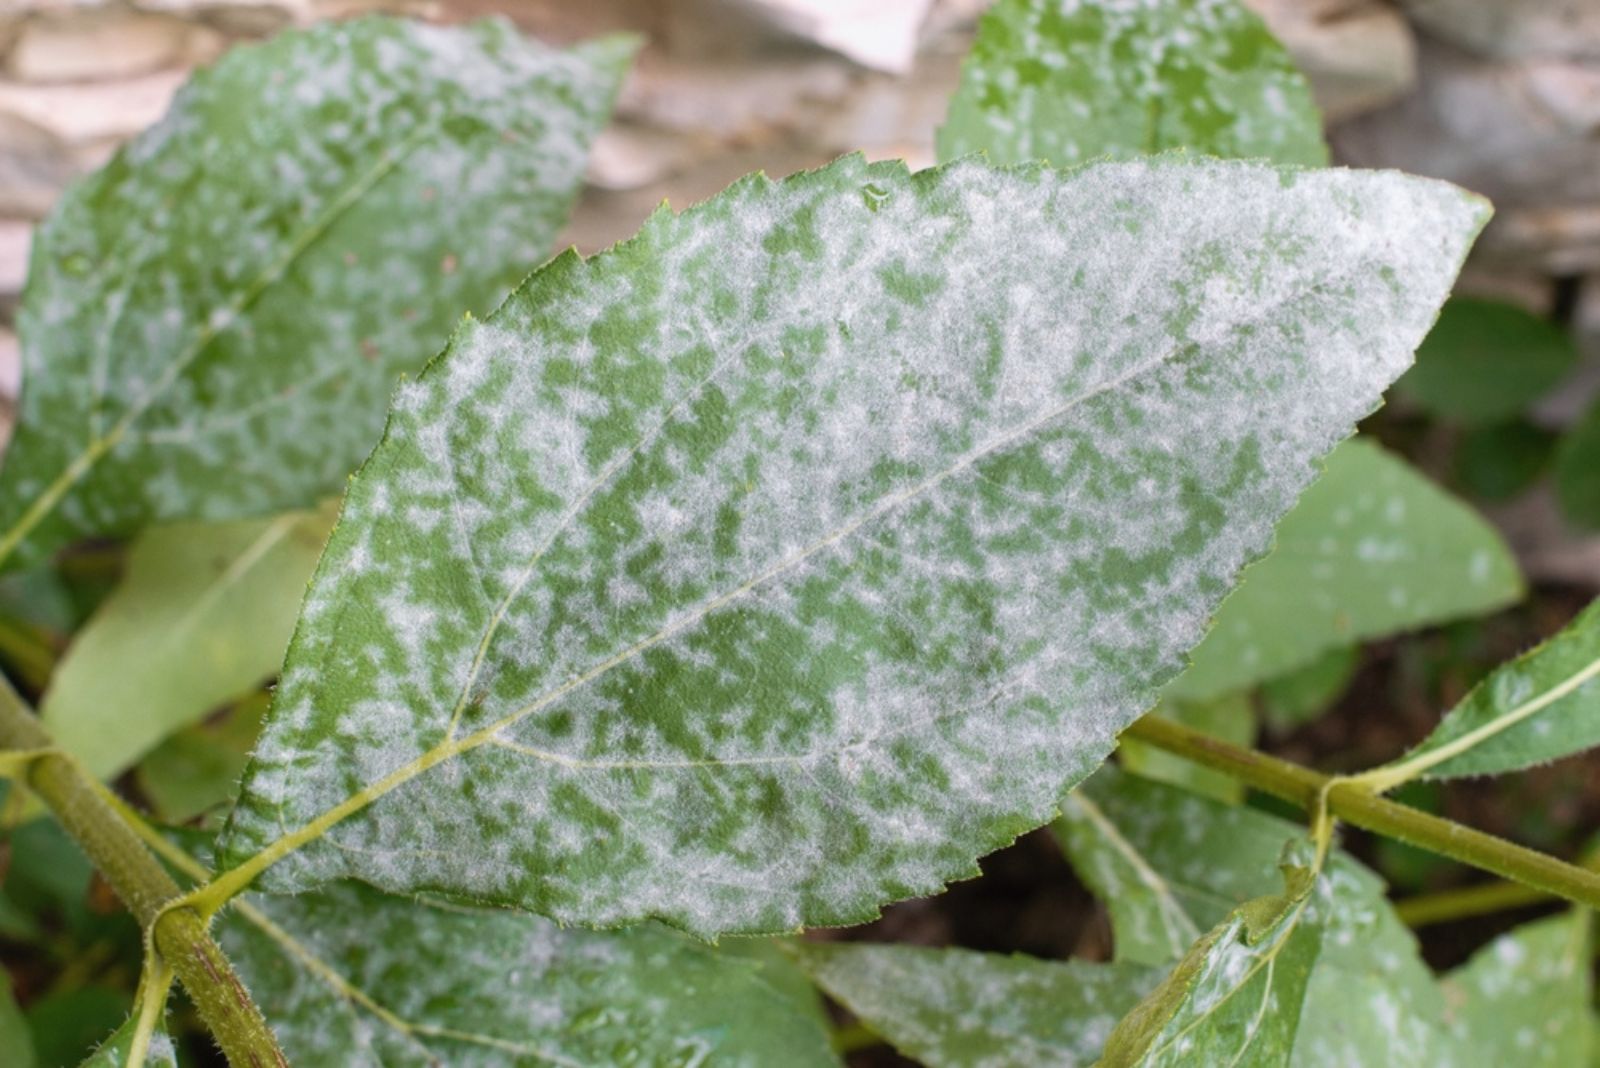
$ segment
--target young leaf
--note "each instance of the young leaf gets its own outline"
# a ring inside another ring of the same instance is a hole
[[[1555,471],[1556,488],[1565,515],[1574,524],[1591,530],[1600,529],[1600,403],[1596,403],[1562,439],[1556,454]]]
[[[672,931],[649,926],[614,932],[565,931],[540,917],[393,898],[348,882],[296,897],[251,898],[222,919],[219,937],[295,1065],[381,1064],[395,1068],[434,1066],[686,1064],[837,1066],[824,1026],[760,978],[760,965],[706,948]]]
[[[1032,1068],[1040,1065],[1067,1068],[1093,1065],[1115,1023],[1151,989],[1161,973],[1139,965],[1049,961],[966,950],[858,943],[797,943],[797,959],[820,987],[903,1054],[931,1068]]]
[[[1237,908],[1224,922],[1199,940],[1160,985],[1118,1023],[1107,1041],[1101,1068],[1149,1068],[1220,1064],[1249,1068],[1287,1065],[1291,1059],[1311,971],[1321,947],[1323,931],[1310,909],[1317,881],[1307,845],[1291,850],[1283,865],[1284,891],[1253,900]]]
[[[133,1064],[130,1058],[137,1025],[137,1018],[131,1018],[115,1030],[87,1059],[81,1063],[80,1068],[177,1068],[176,1054],[172,1043],[166,1034],[158,1030],[151,1038],[142,1065]]]
[[[128,532],[157,520],[244,518],[305,506],[337,488],[376,438],[397,372],[418,368],[464,311],[492,309],[521,275],[545,255],[580,181],[589,141],[604,120],[631,45],[610,39],[565,54],[521,38],[504,22],[449,28],[371,17],[284,34],[264,45],[239,48],[190,80],[165,119],[121,150],[105,168],[71,187],[36,236],[20,318],[25,376],[17,427],[0,475],[0,563],[20,567],[84,535]]]
[[[1395,393],[1431,414],[1469,426],[1483,426],[1514,418],[1555,387],[1577,360],[1577,348],[1568,333],[1547,320],[1504,302],[1456,297],[1446,303],[1435,326],[1418,349],[1415,365],[1395,384]]]
[[[1593,1052],[1591,1022],[1592,979],[1589,912],[1574,910],[1559,916],[1526,924],[1490,943],[1444,980],[1455,1032],[1464,1048],[1474,1051],[1483,1065],[1514,1065],[1518,1068],[1565,1068],[1589,1064]]]
[[[1439,183],[1395,174],[1291,170],[1177,158],[1059,171],[960,163],[918,174],[854,157],[777,184],[758,176],[679,216],[658,212],[638,237],[588,261],[566,256],[540,271],[487,322],[471,322],[397,403],[385,439],[353,482],[289,652],[281,686],[224,842],[225,894],[267,870],[264,888],[298,891],[348,874],[397,892],[432,889],[600,926],[658,917],[704,935],[846,923],[975,871],[974,859],[1047,819],[1174,672],[1220,596],[1312,474],[1311,460],[1343,435],[1408,358],[1483,216],[1481,203]]]
[[[1223,804],[1107,767],[1076,790],[1065,805],[1056,831],[1074,867],[1110,911],[1118,959],[1161,965],[1179,959],[1192,941],[1244,902],[1271,893],[1280,880],[1275,868],[1285,841],[1301,833],[1295,825],[1249,808]],[[1318,920],[1325,932],[1294,1041],[1295,1068],[1382,1063],[1444,1065],[1457,1062],[1457,1050],[1444,1028],[1442,996],[1411,935],[1388,904],[1381,880],[1337,851],[1324,868]]]
[[[1224,603],[1210,632],[1192,655],[1192,666],[1167,690],[1167,696],[1197,700],[1233,692],[1306,665],[1330,649],[1451,619],[1487,613],[1521,598],[1524,589],[1515,561],[1500,535],[1472,509],[1433,484],[1409,466],[1364,439],[1344,443],[1328,457],[1324,472],[1278,526],[1272,554],[1245,572],[1239,587]]]
[[[1430,736],[1398,762],[1372,774],[1376,778],[1397,783],[1421,776],[1437,779],[1507,773],[1550,761],[1600,745],[1600,603],[1598,599],[1544,644],[1495,670],[1446,715]]]
[[[1110,911],[1117,959],[1155,965],[1169,963],[1183,956],[1194,941],[1244,903],[1270,894],[1282,884],[1277,868],[1285,842],[1303,832],[1295,825],[1251,809],[1228,805],[1107,765],[1066,799],[1054,830],[1074,868]]]
[[[131,547],[124,580],[74,640],[41,701],[40,715],[58,744],[81,759],[92,774],[109,779],[131,765],[164,738],[259,685],[279,669],[308,582],[332,522],[331,508],[318,512],[293,512],[266,520],[176,524],[148,529]]]
[[[984,151],[997,164],[1040,159],[1068,166],[1100,157],[1129,158],[1182,148],[1226,158],[1257,158],[1316,166],[1328,162],[1319,117],[1306,82],[1257,16],[1238,0],[1148,0],[1135,4],[1074,0],[1000,0],[985,14],[937,143],[941,160]]]

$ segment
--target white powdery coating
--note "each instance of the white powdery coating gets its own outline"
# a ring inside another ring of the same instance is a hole
[[[231,865],[441,746],[467,747],[406,781],[267,871],[264,886],[294,890],[350,874],[394,891],[429,889],[532,908],[563,920],[610,926],[654,915],[702,934],[850,921],[974,871],[974,858],[1045,820],[1173,674],[1241,566],[1257,555],[1323,454],[1372,408],[1429,325],[1483,210],[1445,185],[1398,175],[1159,160],[1060,172],[960,164],[918,175],[852,158],[780,184],[751,179],[684,215],[657,214],[636,240],[586,262],[567,256],[538,273],[489,322],[471,324],[397,403],[385,440],[356,481],[311,591],[267,730],[225,843]]]
[[[963,950],[863,944],[801,946],[800,963],[817,984],[901,1052],[932,1068],[1072,1068],[1094,1064],[1114,1026],[1159,980],[1161,971],[1133,965],[1048,961]]]
[[[743,1068],[838,1066],[822,1026],[763,980],[755,962],[709,949],[678,933],[651,926],[611,933],[560,929],[546,919],[500,910],[477,910],[384,895],[345,883],[313,894],[252,900],[267,925],[236,909],[221,920],[219,937],[294,1064],[450,1068],[725,1065]]]
[[[78,536],[126,532],[160,519],[249,517],[307,505],[338,487],[377,437],[397,374],[418,369],[464,312],[491,310],[525,273],[544,258],[580,181],[589,142],[603,121],[628,48],[614,40],[563,53],[521,38],[504,22],[447,28],[375,17],[284,34],[267,44],[238,49],[183,87],[168,115],[99,171],[73,186],[39,232],[19,320],[25,370],[17,437],[7,453],[0,499],[0,529],[6,529],[95,442],[108,449],[22,544],[13,562],[36,560]]]
[[[1282,881],[1278,868],[1284,841],[1301,837],[1302,828],[1247,807],[1230,806],[1107,767],[1074,794],[1060,824],[1070,860],[1112,912],[1117,958],[1165,964],[1189,948],[1172,951],[1173,932],[1150,929],[1159,921],[1181,920],[1188,931],[1208,929],[1239,903],[1278,891]],[[1445,1029],[1444,999],[1411,934],[1387,903],[1385,887],[1377,877],[1342,853],[1333,853],[1321,875],[1306,918],[1322,929],[1321,947],[1310,976],[1293,1041],[1292,1068],[1361,1068],[1374,1063],[1446,1067],[1468,1063]]]
[[[1584,910],[1574,909],[1562,914],[1522,925],[1491,942],[1444,979],[1451,1030],[1464,1051],[1473,1055],[1470,1064],[1507,1064],[1546,1068],[1585,1063],[1593,1048],[1592,984],[1590,918]]]
[[[1305,78],[1252,10],[1240,0],[1136,0],[1120,4],[1099,0],[1000,0],[985,13],[946,122],[937,135],[941,160],[981,151],[998,163],[1045,159],[1057,165],[1072,165],[1098,158],[1138,158],[1174,148],[1227,158],[1255,158],[1309,165],[1327,163],[1320,118]]]

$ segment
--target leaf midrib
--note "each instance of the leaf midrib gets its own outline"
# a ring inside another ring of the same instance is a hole
[[[90,405],[89,443],[71,460],[0,539],[0,562],[4,561],[39,523],[52,513],[65,495],[122,441],[137,421],[166,394],[182,373],[267,292],[277,285],[307,251],[436,130],[436,123],[422,123],[397,145],[387,147],[378,161],[340,190],[315,218],[285,245],[283,251],[231,300],[203,317],[201,328],[148,389],[134,401],[108,431],[100,433],[97,426],[103,396],[97,393]]]
[[[1139,363],[964,455],[947,469],[898,494],[890,495],[858,518],[724,594],[714,597],[657,631],[485,727],[458,739],[449,735],[429,749],[293,831],[282,834],[195,894],[210,912],[240,892],[272,864],[318,838],[345,819],[438,764],[490,742],[497,733],[596,680],[620,664],[669,639],[712,612],[834,544],[887,513],[1006,446],[1022,440],[1080,406],[1132,382],[1189,351],[1222,344],[1186,342]],[[1282,307],[1299,302],[1359,274],[1369,258],[1370,245],[1348,258],[1349,267],[1309,280],[1302,286],[1226,325],[1225,337],[1270,319]]]

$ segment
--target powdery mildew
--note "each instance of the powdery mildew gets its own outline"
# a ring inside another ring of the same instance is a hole
[[[588,261],[565,256],[539,272],[488,321],[470,323],[396,404],[385,440],[356,479],[310,592],[269,722],[224,843],[227,868],[357,796],[349,816],[268,869],[262,886],[291,891],[352,875],[394,891],[436,890],[603,926],[656,916],[703,935],[846,922],[975,872],[974,859],[1044,821],[1175,672],[1241,565],[1254,557],[1326,453],[1408,362],[1484,213],[1480,203],[1439,183],[1392,174],[1282,171],[1253,164],[1160,160],[1061,172],[961,163],[919,174],[851,158],[776,185],[758,176],[679,216],[658,212],[636,239]]]
[[[1183,916],[1191,929],[1209,930],[1244,902],[1282,891],[1279,865],[1285,842],[1304,836],[1301,827],[1246,807],[1228,805],[1107,767],[1078,789],[1063,811],[1061,840],[1074,867],[1111,911],[1117,958],[1162,965],[1175,960],[1154,920]],[[1412,936],[1388,904],[1384,885],[1373,873],[1337,851],[1327,863],[1305,918],[1320,929],[1320,944],[1292,1035],[1292,1068],[1383,1063],[1444,1066],[1472,1064],[1445,1031],[1445,1001]],[[1224,944],[1219,952],[1239,958],[1246,950]]]
[[[542,918],[502,911],[467,909],[391,897],[351,883],[292,898],[253,899],[265,926],[236,910],[223,918],[218,936],[294,1064],[473,1068],[692,1065],[816,1068],[837,1065],[823,1028],[762,979],[756,963],[710,950],[677,933],[649,926],[612,933],[565,930]]]
[[[1320,118],[1304,78],[1255,13],[1239,0],[1001,0],[986,12],[938,143],[942,160],[981,151],[1000,164],[1041,159],[1072,166],[1099,157],[1134,158],[1169,149],[1195,149],[1224,158],[1258,158],[1316,166],[1327,163]]]
[[[79,1068],[134,1068],[129,1059],[137,1025],[137,1018],[131,1018],[119,1027],[81,1064]],[[146,1054],[138,1068],[177,1068],[178,1063],[173,1042],[165,1033],[158,1029],[150,1037]]]
[[[1161,987],[1149,1000],[1169,998],[1159,1014],[1144,1018],[1139,1043],[1126,1046],[1118,1039],[1138,1016],[1129,1016],[1114,1034],[1105,1059],[1110,1065],[1144,1068],[1186,1068],[1193,1065],[1235,1065],[1259,1068],[1284,1064],[1291,1055],[1304,1004],[1307,984],[1321,946],[1322,928],[1312,913],[1310,895],[1316,892],[1315,884],[1303,883],[1296,889],[1297,875],[1285,875],[1291,889],[1282,897],[1254,902],[1251,910],[1273,910],[1270,916],[1251,916],[1246,908],[1235,912],[1197,946],[1186,963],[1191,967],[1180,987]]]
[[[1193,657],[1193,666],[1169,688],[1168,695],[1200,700],[1235,692],[1310,664],[1320,654],[1370,639],[1496,610],[1522,598],[1523,584],[1518,565],[1499,534],[1469,506],[1439,488],[1410,465],[1359,437],[1343,444],[1328,457],[1326,470],[1276,528],[1273,552],[1245,573]]]
[[[1549,1068],[1591,1060],[1594,1048],[1591,931],[1592,920],[1586,909],[1572,909],[1562,914],[1519,926],[1483,947],[1464,965],[1449,974],[1445,980],[1451,1006],[1450,1022],[1461,1047],[1475,1053],[1470,1065],[1523,1065],[1529,1068]]]
[[[521,38],[504,22],[449,28],[375,17],[283,35],[264,45],[238,49],[184,86],[168,115],[95,174],[71,187],[37,236],[19,323],[25,356],[21,411],[0,484],[0,533],[4,532],[88,450],[105,449],[6,562],[26,564],[83,535],[127,531],[161,518],[240,518],[308,505],[340,485],[381,432],[384,408],[399,371],[419,368],[466,310],[491,310],[530,267],[544,259],[581,178],[589,142],[604,120],[630,46],[613,39],[563,53]]]
[[[799,944],[800,964],[827,993],[903,1053],[930,1068],[1084,1068],[1096,1062],[1113,1027],[1160,979],[1160,971],[1136,965],[1046,961],[1023,956],[865,943]]]

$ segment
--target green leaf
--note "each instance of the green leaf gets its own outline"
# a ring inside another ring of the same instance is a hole
[[[1229,805],[1107,765],[1065,799],[1055,832],[1076,872],[1110,911],[1117,959],[1153,965],[1169,963],[1182,957],[1192,943],[1247,901],[1272,894],[1281,883],[1277,868],[1284,842],[1303,833],[1296,825],[1248,808]]]
[[[1596,403],[1580,421],[1566,433],[1557,449],[1555,465],[1555,484],[1564,515],[1574,524],[1589,529],[1600,529],[1600,403]]]
[[[398,402],[384,441],[355,479],[310,591],[272,711],[224,840],[225,892],[266,870],[263,888],[295,891],[351,875],[396,892],[428,888],[598,926],[658,917],[699,934],[774,932],[867,919],[882,905],[976,873],[974,860],[1051,817],[1066,789],[1104,759],[1120,730],[1152,704],[1220,597],[1330,448],[1406,361],[1482,215],[1481,203],[1439,183],[1404,176],[1167,159],[1060,171],[960,163],[918,174],[852,157],[777,184],[757,176],[682,214],[656,213],[638,237],[588,261],[565,256],[539,272],[487,322],[471,322]]]
[[[1465,492],[1489,501],[1508,500],[1532,486],[1550,466],[1559,438],[1551,432],[1521,420],[1469,429],[1462,432],[1457,442],[1452,467],[1454,477]]]
[[[1077,873],[1110,911],[1118,959],[1156,965],[1178,960],[1194,940],[1246,901],[1273,893],[1284,842],[1302,833],[1298,826],[1249,808],[1223,804],[1107,767],[1070,795],[1055,830]],[[1388,905],[1381,880],[1337,851],[1326,865],[1316,921],[1326,928],[1295,1039],[1293,1064],[1298,1068],[1389,1063],[1440,1065],[1455,1063],[1456,1053],[1443,1025],[1443,999],[1410,933]]]
[[[0,969],[0,1062],[12,1068],[35,1068],[37,1063],[31,1034],[26,1021],[15,1000],[13,986],[9,975]]]
[[[1418,349],[1416,363],[1396,384],[1394,393],[1432,415],[1470,426],[1483,426],[1516,417],[1558,384],[1577,359],[1577,348],[1567,332],[1543,318],[1504,302],[1458,297],[1447,302],[1436,325]]]
[[[1025,956],[866,943],[800,943],[794,948],[801,965],[826,992],[900,1052],[931,1068],[1074,1068],[1095,1062],[1114,1024],[1150,990],[1161,973],[1139,965],[1044,961]]]
[[[139,790],[162,822],[181,825],[220,806],[231,805],[264,719],[268,701],[266,694],[257,692],[211,721],[178,731],[147,755],[135,769]]]
[[[126,993],[97,983],[64,989],[46,994],[28,1006],[26,1015],[33,1037],[36,1056],[41,1066],[66,1066],[79,1064],[87,1051],[97,1049],[102,1040],[116,1032],[128,1018],[131,997]]]
[[[985,15],[936,145],[943,161],[982,151],[999,164],[1041,159],[1068,166],[1101,157],[1129,158],[1182,148],[1225,158],[1259,158],[1318,167],[1328,161],[1319,118],[1308,85],[1257,16],[1236,0],[1149,0],[1135,4],[1072,0],[1000,0]]]
[[[1363,439],[1342,444],[1327,460],[1325,471],[1278,526],[1273,553],[1245,573],[1238,589],[1225,601],[1206,640],[1193,652],[1191,668],[1166,691],[1169,697],[1197,700],[1233,692],[1310,664],[1328,650],[1461,617],[1484,614],[1520,599],[1524,587],[1514,559],[1498,533],[1471,508],[1442,490],[1406,464]]]
[[[132,1046],[138,1021],[131,1017],[119,1027],[86,1059],[81,1063],[80,1068],[141,1068],[131,1063]],[[142,1068],[178,1068],[176,1054],[170,1038],[159,1030],[151,1038]]]
[[[1590,950],[1590,919],[1587,910],[1576,910],[1524,925],[1490,943],[1444,980],[1455,1031],[1463,1047],[1476,1052],[1481,1065],[1513,1065],[1519,1068],[1566,1068],[1588,1064],[1593,1053],[1593,1033],[1591,1028],[1592,972]]]
[[[1374,774],[1384,780],[1402,781],[1422,775],[1435,779],[1501,774],[1545,763],[1600,745],[1600,603],[1597,599],[1563,629],[1531,651],[1499,667],[1467,694],[1423,742],[1399,761]]]
[[[759,967],[759,976],[766,984],[786,997],[804,1015],[826,1030],[832,1030],[832,1021],[821,994],[797,963],[791,949],[797,939],[756,937],[752,938],[730,937],[718,942],[718,953],[755,962]]]
[[[1308,843],[1290,850],[1283,865],[1284,891],[1245,903],[1196,943],[1156,989],[1118,1023],[1106,1043],[1101,1068],[1154,1068],[1158,1066],[1227,1065],[1249,1068],[1289,1065],[1311,973],[1322,945],[1323,931],[1310,906],[1317,881]]]
[[[490,310],[548,250],[580,181],[589,141],[603,121],[632,45],[612,39],[562,53],[521,38],[504,21],[449,28],[371,17],[284,34],[263,45],[235,49],[188,82],[165,119],[119,152],[106,167],[71,187],[35,236],[28,282],[19,316],[25,376],[17,427],[0,476],[0,555],[8,567],[29,563],[84,535],[122,534],[160,520],[247,518],[310,505],[338,487],[381,432],[384,404],[400,371],[418,368],[465,310]]]
[[[127,768],[168,735],[260,685],[279,670],[306,588],[334,517],[328,509],[317,512],[293,512],[270,519],[217,523],[185,523],[150,528],[131,547],[124,580],[76,637],[41,701],[40,715],[58,744],[81,759],[92,773],[109,779]]]
[[[1262,684],[1260,693],[1263,716],[1270,726],[1281,731],[1291,730],[1317,719],[1344,694],[1362,661],[1359,646],[1342,646],[1324,653],[1310,663]]]
[[[1197,764],[1132,738],[1124,738],[1119,745],[1120,760],[1126,769],[1144,777],[1181,785],[1192,792],[1234,803],[1244,800],[1244,786],[1237,779]],[[1211,736],[1248,748],[1254,744],[1257,733],[1255,712],[1248,694],[1236,693],[1205,701],[1193,702],[1164,700],[1148,714],[1172,720]]]
[[[654,926],[607,933],[563,929],[536,916],[392,898],[353,882],[294,897],[248,898],[221,920],[219,938],[295,1065],[382,1064],[386,1066],[619,1065],[837,1066],[822,1025],[761,979],[761,967]]]

